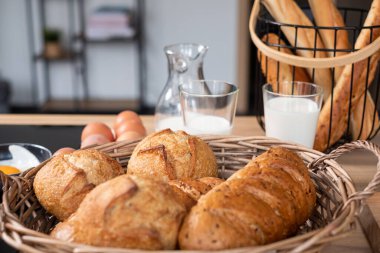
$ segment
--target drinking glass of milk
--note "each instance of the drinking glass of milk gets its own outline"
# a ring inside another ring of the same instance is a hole
[[[191,134],[197,135],[202,134],[223,135],[227,135],[231,133],[233,127],[233,123],[236,111],[237,99],[239,88],[235,85],[223,81],[213,80],[191,80],[184,83],[179,86],[180,100],[185,131]]]
[[[271,84],[265,84],[263,87],[263,93],[265,124],[265,128],[266,136],[281,139],[281,140],[294,142],[305,146],[311,148],[313,147],[317,123],[323,97],[323,88],[317,85],[310,83],[297,81],[293,82],[284,81]]]

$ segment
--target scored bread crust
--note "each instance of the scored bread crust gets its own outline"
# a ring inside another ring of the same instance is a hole
[[[367,59],[355,63],[352,69],[352,65],[346,65],[334,89],[334,93],[333,97],[328,99],[322,109],[319,116],[315,140],[314,144],[314,148],[320,151],[324,151],[331,145],[337,142],[344,134],[348,127],[349,110],[354,111],[358,105],[358,104],[366,89],[365,85],[368,72],[368,84],[370,85],[374,79],[380,56],[380,52],[379,51],[370,57],[369,68],[367,67],[368,63]],[[368,45],[372,41],[376,39],[380,36],[380,28],[375,28],[372,30],[363,28],[360,33],[355,43],[355,49],[360,49]],[[374,0],[372,4],[363,26],[366,27],[372,26],[380,24],[380,0]],[[332,109],[332,114],[329,113]],[[332,120],[330,123],[330,117]]]
[[[313,26],[313,24],[294,0],[261,0],[262,3],[276,21],[287,24],[294,24],[308,26]],[[294,27],[281,26],[282,31],[291,45],[303,48],[307,48],[311,49],[316,48],[320,49],[325,47],[320,37],[314,29],[298,28],[296,33]],[[330,94],[332,85],[331,73],[330,69],[320,68],[313,69],[309,68],[307,70],[310,76],[314,76],[314,82],[324,88],[324,100],[326,101]],[[322,51],[306,50],[297,50],[295,53],[304,57],[313,58],[326,58],[327,56],[326,52]]]
[[[186,178],[182,179],[170,180],[168,183],[174,191],[178,199],[178,201],[184,205],[188,211],[195,205],[201,196],[205,194],[210,190],[224,181],[224,180],[219,178],[213,177],[205,177],[197,179]]]
[[[178,232],[180,225],[185,214],[185,207],[178,202],[170,186],[164,182],[146,178],[141,178],[133,176],[123,175],[106,182],[98,186],[86,196],[77,211],[66,221],[58,224],[54,229],[51,234],[54,238],[71,242],[82,243],[95,246],[153,250],[174,249],[176,245]]]
[[[197,137],[189,135],[182,131],[173,132],[169,128],[159,132],[153,133],[142,140],[135,148],[128,163],[127,173],[131,175],[136,175],[157,178],[166,181],[177,179],[186,178],[217,177],[218,173],[216,159],[210,147],[204,141]]]
[[[123,169],[119,163],[107,155],[99,151],[89,149],[87,150],[79,150],[69,154],[63,154],[54,157],[37,172],[33,184],[34,191],[38,200],[45,209],[50,213],[54,215],[61,221],[66,219],[76,210],[83,199],[95,186],[124,173]]]
[[[295,232],[309,217],[313,211],[316,200],[316,194],[314,185],[309,176],[307,168],[299,156],[291,151],[278,147],[274,147],[250,162],[242,169],[233,174],[227,181],[218,185],[200,198],[185,219],[179,234],[180,249],[193,250],[215,250],[266,244],[285,238]]]

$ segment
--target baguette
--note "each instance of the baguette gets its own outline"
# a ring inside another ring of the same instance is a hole
[[[351,105],[351,111],[355,111],[356,108],[360,100],[366,89],[365,85],[368,72],[368,84],[371,84],[374,78],[380,56],[380,51],[370,57],[369,69],[367,68],[368,60],[363,60],[355,63],[354,68],[350,65],[345,66],[341,75],[334,89],[334,93],[333,97],[327,100],[321,111],[318,122],[316,136],[314,144],[314,148],[321,151],[325,151],[328,147],[329,144],[333,144],[339,140],[344,134],[348,124],[348,114],[350,103]],[[380,34],[380,28],[375,28],[372,32],[368,29],[362,29],[355,43],[355,48],[360,49],[368,45],[372,41],[378,38]],[[364,27],[378,25],[380,24],[380,0],[373,0],[371,7],[364,24]],[[330,125],[330,114],[332,117],[331,128]],[[350,94],[352,94],[351,99],[351,103],[350,100]],[[329,134],[329,129],[331,129],[331,134]],[[332,116],[330,113],[332,108]],[[352,89],[351,86],[351,79],[352,81]]]
[[[185,219],[179,233],[179,244],[181,249],[202,250],[215,250],[250,246],[269,243],[282,239],[294,233],[308,218],[314,208],[316,199],[315,188],[309,176],[307,168],[299,156],[284,148],[274,147],[248,163],[245,167],[234,174],[225,182],[218,185],[200,198],[198,202],[191,210]]]
[[[373,133],[380,127],[380,123],[378,113],[376,109],[376,106],[369,92],[367,92],[365,104],[364,103],[365,96],[362,95],[358,104],[358,105],[353,112],[351,117],[350,126],[351,131],[353,140],[357,140],[359,139],[364,140],[370,138]],[[365,107],[364,116],[363,114],[363,110]]]
[[[366,139],[370,136],[373,129],[377,129],[379,126],[379,120],[377,112],[374,114],[375,107],[374,102],[369,92],[367,92],[365,104],[364,103],[364,96],[363,94],[358,105],[352,112],[350,120],[350,129],[354,140],[361,139]],[[332,0],[309,0],[309,2],[313,15],[318,26],[333,27],[346,27],[343,18],[338,10]],[[334,30],[330,29],[320,29],[319,31],[325,46],[329,49],[349,49],[351,48],[348,37],[348,32],[345,30],[337,30],[336,35]],[[335,68],[335,80],[337,82],[343,70],[344,66]],[[336,54],[328,51],[329,57],[340,56],[348,53],[346,52],[336,52]],[[363,108],[366,107],[363,117]],[[375,122],[373,128],[372,125],[373,121]],[[325,11],[320,11],[322,9]]]
[[[311,9],[317,26],[326,27],[346,27],[342,16],[332,0],[309,0],[309,4]],[[335,30],[331,29],[319,29],[319,33],[326,48],[332,50],[339,49],[346,50],[351,48],[348,37],[348,32],[345,30],[337,30],[336,35],[335,34]],[[334,78],[336,82],[342,73],[344,66],[340,66],[335,68]],[[341,56],[347,54],[347,52],[340,52],[328,51],[327,53],[329,57]]]
[[[302,25],[309,26],[313,26],[312,22],[308,18],[295,2],[294,0],[262,0],[262,2],[266,8],[275,20],[282,23]],[[285,26],[280,26],[287,39],[292,46],[307,48],[325,48],[325,47],[320,37],[314,29],[298,28],[297,31],[297,42],[296,39],[296,32],[294,28]],[[310,76],[314,76],[313,81],[324,89],[324,102],[329,96],[333,85],[331,75],[331,70],[318,68],[314,70],[315,69],[307,69]],[[325,58],[329,55],[322,51],[306,50],[297,50],[296,54],[306,57],[313,58]],[[316,37],[316,45],[314,41]]]
[[[307,73],[303,68],[293,66],[283,63],[279,62],[264,55],[258,50],[258,59],[261,64],[261,69],[263,73],[266,77],[267,82],[273,84],[277,83],[281,84],[284,81],[294,81],[311,82],[310,78]],[[271,44],[286,45],[284,41],[280,39],[277,35],[273,33],[268,34],[263,36],[262,40]],[[287,48],[280,48],[280,51],[289,54],[293,54],[291,50]],[[275,88],[278,86],[274,85],[273,87]]]

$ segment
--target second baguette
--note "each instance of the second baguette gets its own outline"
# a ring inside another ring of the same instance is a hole
[[[332,0],[309,0],[309,4],[311,8],[316,24],[317,25],[323,27],[346,27],[342,16]],[[319,32],[326,48],[332,50],[346,50],[351,48],[348,37],[348,32],[343,29],[338,30],[330,29],[319,29]],[[338,80],[343,70],[344,66],[340,66],[335,68],[334,76],[336,81]],[[340,52],[328,51],[327,53],[329,57],[341,56],[347,54],[347,52]]]
[[[325,151],[329,145],[336,143],[344,134],[348,126],[349,110],[354,111],[366,89],[365,83],[371,84],[374,79],[380,57],[380,50],[370,57],[369,68],[368,67],[368,60],[364,60],[357,62],[353,65],[346,65],[334,89],[334,93],[333,97],[327,100],[321,111],[318,121],[316,136],[314,144],[314,148],[320,151]],[[380,36],[380,28],[376,28],[372,30],[363,27],[355,43],[355,49],[361,49],[369,44]],[[380,0],[374,0],[372,3],[371,8],[364,23],[364,27],[368,27],[380,24]],[[368,74],[368,81],[367,78],[367,72]],[[332,119],[331,124],[330,119]]]
[[[281,62],[281,63],[262,54],[261,51],[258,51],[258,59],[261,65],[261,69],[263,73],[266,77],[267,82],[273,84],[277,83],[281,83],[284,81],[294,81],[311,82],[310,78],[304,68],[296,67]],[[286,45],[284,41],[280,39],[277,34],[272,33],[263,36],[262,41],[268,42],[270,44]],[[280,48],[279,51],[289,54],[293,54],[291,50],[287,48]],[[275,85],[272,87],[276,87]]]
[[[309,26],[313,27],[313,24],[297,4],[294,0],[262,0],[263,4],[275,20],[282,23]],[[316,48],[325,48],[325,47],[319,35],[314,29],[298,28],[296,33],[295,28],[286,26],[280,26],[287,39],[292,46],[311,49]],[[322,68],[312,69],[307,69],[310,76],[314,76],[313,81],[324,89],[324,102],[329,97],[333,83],[330,69],[320,69]],[[297,50],[296,54],[306,57],[313,58],[326,58],[327,54],[323,51],[305,50]]]

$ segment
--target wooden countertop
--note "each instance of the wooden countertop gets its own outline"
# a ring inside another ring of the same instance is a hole
[[[0,125],[84,125],[90,122],[100,121],[112,126],[115,116],[111,115],[60,115],[56,114],[52,115],[9,114],[0,114]],[[357,190],[363,189],[373,177],[376,171],[376,161],[375,157],[367,152],[359,151],[355,151],[339,159],[339,163],[347,170],[354,182]],[[356,231],[347,237],[333,243],[324,248],[321,252],[371,252],[371,249],[361,228],[358,224]],[[255,117],[248,116],[246,117],[236,117],[235,124],[232,134],[244,136],[249,136],[264,135],[264,131],[259,126]],[[377,229],[380,225],[380,192],[368,199],[368,205],[374,217],[374,221],[372,225],[377,223]],[[153,116],[141,116],[143,122],[148,132],[153,132]],[[372,141],[380,145],[380,137],[376,136]],[[380,234],[377,240],[377,251],[380,252]],[[368,233],[373,235],[377,232],[373,231]]]

